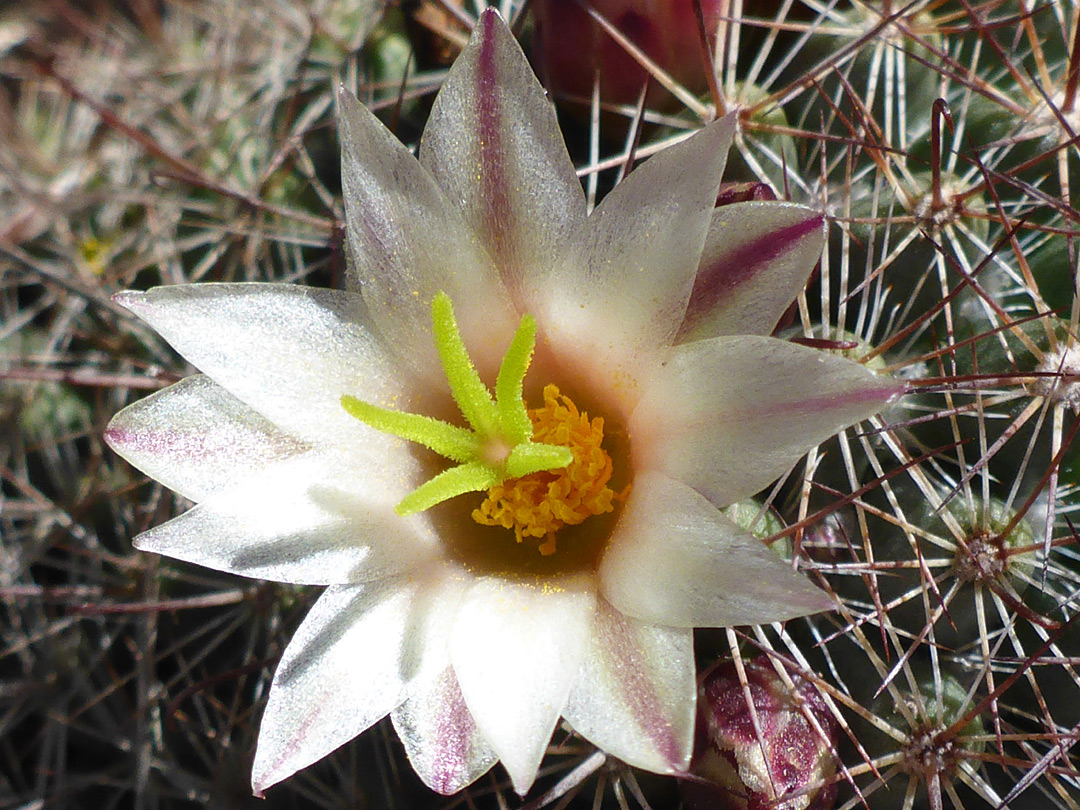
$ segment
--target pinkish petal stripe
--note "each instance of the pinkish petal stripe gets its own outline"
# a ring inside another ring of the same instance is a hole
[[[228,440],[222,436],[180,430],[162,429],[133,429],[128,427],[110,426],[103,432],[103,437],[108,445],[118,451],[125,450],[163,457],[171,457],[188,462],[196,462],[234,453],[238,450],[237,439]],[[309,449],[309,445],[300,440],[284,434],[277,435],[266,433],[259,434],[260,446],[250,448],[253,461],[270,460],[286,453],[297,453]]]
[[[490,9],[481,17],[482,37],[476,77],[477,83],[480,181],[484,189],[482,199],[486,209],[483,224],[487,231],[483,238],[494,254],[497,263],[516,252],[513,240],[515,229],[503,158],[503,142],[502,129],[505,124],[502,111],[498,65],[496,57],[499,20],[494,10]],[[505,278],[506,268],[502,268]]]
[[[434,743],[432,780],[431,787],[441,795],[448,795],[460,789],[462,773],[469,769],[469,753],[473,746],[476,733],[476,723],[465,703],[456,677],[450,668],[443,673],[445,701],[441,713],[436,722],[436,730]]]
[[[863,403],[880,403],[882,407],[889,401],[902,394],[907,390],[903,383],[883,379],[880,387],[861,389],[848,392],[814,397],[808,397],[795,401],[772,403],[761,403],[751,412],[746,412],[754,421],[773,417],[782,418],[790,415],[811,412],[823,412],[848,408]],[[735,423],[740,418],[737,413],[725,414],[725,419]]]
[[[626,702],[646,736],[653,742],[657,751],[674,771],[684,767],[683,753],[665,711],[663,702],[656,691],[654,682],[647,672],[648,662],[632,629],[632,624],[614,609],[610,609],[609,617],[602,618],[606,626],[604,641],[610,654],[611,674],[620,681]]]

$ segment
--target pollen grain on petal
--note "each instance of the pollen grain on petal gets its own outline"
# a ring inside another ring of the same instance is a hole
[[[505,481],[490,488],[484,501],[471,515],[480,524],[513,529],[517,543],[527,538],[544,538],[537,548],[546,557],[556,551],[555,533],[565,525],[576,525],[593,516],[613,511],[615,501],[626,497],[608,487],[613,471],[611,456],[603,449],[604,421],[602,417],[590,418],[552,383],[543,390],[544,406],[527,412],[533,425],[533,441],[568,447],[573,455],[573,462],[561,469],[541,472]]]

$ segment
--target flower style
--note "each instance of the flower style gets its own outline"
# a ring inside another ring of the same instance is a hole
[[[116,296],[203,372],[121,411],[106,430],[109,443],[132,463],[198,505],[135,539],[138,548],[246,576],[327,587],[290,642],[276,671],[262,722],[251,781],[257,793],[311,764],[389,714],[417,773],[436,792],[456,792],[501,760],[519,794],[529,790],[559,716],[594,744],[632,765],[662,773],[685,770],[691,750],[696,693],[691,629],[778,621],[831,608],[830,599],[763,545],[720,515],[720,508],[764,488],[818,442],[881,409],[902,387],[845,359],[766,337],[803,284],[824,243],[823,217],[797,205],[751,202],[713,209],[735,121],[723,119],[637,167],[587,217],[584,195],[541,87],[501,18],[488,11],[435,101],[417,159],[347,92],[340,99],[351,290],[344,292],[279,284],[197,284]]]

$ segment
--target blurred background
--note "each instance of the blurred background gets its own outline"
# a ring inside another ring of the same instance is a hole
[[[532,808],[1060,808],[1080,808],[1080,563],[1074,526],[1080,506],[1077,210],[1080,6],[1073,0],[536,0],[500,2],[553,99],[590,201],[596,201],[639,161],[720,114],[736,111],[741,124],[718,203],[786,198],[825,212],[831,224],[827,252],[777,334],[842,354],[909,383],[914,392],[884,414],[829,441],[733,516],[786,556],[798,555],[844,606],[839,612],[772,626],[699,631],[696,648],[703,683],[694,782],[632,771],[560,728],[527,805]],[[334,89],[343,82],[407,143],[415,146],[433,98],[484,0],[25,0],[0,7],[0,808],[496,808],[521,806],[498,767],[459,797],[434,796],[415,778],[387,721],[256,800],[248,781],[260,714],[276,659],[319,590],[246,580],[132,550],[131,537],[191,505],[120,461],[101,441],[107,420],[124,405],[193,372],[162,340],[109,299],[117,290],[206,281],[273,280],[342,288],[345,263]]]

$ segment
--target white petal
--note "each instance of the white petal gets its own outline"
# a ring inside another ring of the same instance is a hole
[[[820,258],[825,242],[825,220],[820,213],[806,207],[780,202],[744,202],[715,209],[684,321],[677,340],[684,342],[723,335],[770,335],[783,314],[802,290],[813,267]]]
[[[420,157],[486,247],[512,290],[525,289],[537,274],[546,274],[552,259],[562,254],[567,235],[585,218],[585,199],[551,106],[512,34],[493,9],[481,14],[471,40],[454,63],[431,110],[421,144]]]
[[[683,318],[690,295],[736,121],[730,115],[646,161],[610,192],[574,236],[568,253],[536,291],[537,317],[544,335],[562,359],[588,369],[590,386],[606,385],[612,395],[629,404],[640,394],[634,387],[642,357],[652,357],[670,345]]]
[[[340,396],[348,393],[377,404],[393,403],[401,391],[400,374],[375,337],[361,325],[363,306],[358,296],[336,291],[280,284],[197,284],[155,288],[145,293],[123,292],[114,298],[152,326],[184,357],[228,391],[278,425],[301,438],[352,449],[352,445],[376,450],[372,461],[381,461],[391,452],[404,453],[404,443],[366,427],[347,414],[340,405]]]
[[[436,554],[439,544],[425,516],[399,517],[393,507],[407,490],[381,479],[376,472],[341,466],[340,459],[310,453],[256,472],[183,514],[134,538],[137,548],[244,576],[302,584],[358,583],[409,569]]]
[[[685,485],[658,474],[646,473],[636,476],[632,493],[625,506],[600,568],[602,592],[615,608],[642,621],[676,627],[719,627],[780,621],[833,608],[831,599],[759,541],[728,520],[708,500]]]
[[[311,450],[310,445],[286,433],[203,375],[194,375],[128,406],[114,416],[103,434],[107,443],[129,463],[187,498],[200,501],[272,463]]]
[[[445,383],[431,331],[431,299],[442,290],[453,300],[462,335],[481,371],[495,370],[517,326],[515,313],[493,265],[468,224],[431,176],[390,132],[346,90],[339,95],[341,107],[342,181],[347,216],[350,271],[353,283],[358,284],[373,322],[390,346],[430,380]]]
[[[591,624],[596,599],[591,587],[580,579],[559,581],[516,581],[492,576],[478,580],[466,595],[452,631],[449,654],[465,700],[481,732],[499,756],[517,792],[522,796],[530,787],[578,671]]]
[[[788,470],[800,456],[838,431],[880,411],[888,401],[903,391],[903,386],[841,357],[767,337],[740,336],[715,338],[677,346],[652,379],[630,422],[636,468],[659,470],[694,487],[718,505],[726,505],[754,494]]]
[[[576,731],[603,750],[631,765],[660,773],[684,771],[688,766],[693,743],[696,687],[692,631],[641,623],[619,613],[604,600],[599,600],[595,622],[579,675],[562,715]]]
[[[392,712],[394,727],[406,750],[412,767],[429,788],[443,795],[453,794],[470,784],[486,772],[499,760],[480,732],[466,705],[453,669],[447,667],[429,681],[414,686],[408,699]]]
[[[329,588],[320,598],[293,637],[278,666],[262,720],[252,774],[252,787],[256,794],[318,760],[358,735],[399,705],[410,671],[410,663],[401,654],[412,612],[414,587],[396,579],[370,585]]]

